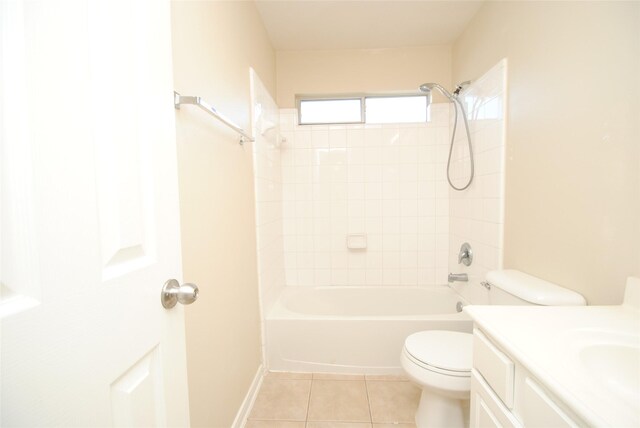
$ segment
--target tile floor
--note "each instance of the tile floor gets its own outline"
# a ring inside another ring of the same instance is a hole
[[[414,419],[420,396],[420,390],[405,378],[396,376],[346,375],[271,372],[266,375],[247,422],[246,428],[415,428]]]

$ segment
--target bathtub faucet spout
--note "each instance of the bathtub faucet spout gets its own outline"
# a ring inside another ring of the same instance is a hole
[[[457,274],[449,273],[448,278],[448,283],[452,283],[456,281],[463,282],[468,282],[468,277],[467,273],[463,273]]]

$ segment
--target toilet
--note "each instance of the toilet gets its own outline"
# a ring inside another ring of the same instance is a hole
[[[472,359],[472,334],[452,331],[431,330],[414,333],[406,338],[401,354],[401,365],[409,378],[423,390],[415,419],[418,428],[444,427],[461,428],[468,426],[468,416]],[[489,271],[483,284],[488,290],[490,305],[505,305],[579,306],[587,304],[583,296],[575,292],[516,270]]]

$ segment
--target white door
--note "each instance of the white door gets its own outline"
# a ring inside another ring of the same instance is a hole
[[[172,76],[169,1],[165,0],[1,0],[0,5],[0,80],[2,227],[1,316],[1,393],[0,426],[187,426],[189,422],[182,304],[166,311],[160,304],[160,288],[169,278],[181,279],[174,111],[172,104]]]

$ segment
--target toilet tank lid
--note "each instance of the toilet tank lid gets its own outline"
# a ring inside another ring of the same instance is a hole
[[[579,306],[586,305],[586,301],[582,295],[576,292],[517,270],[494,270],[487,273],[486,279],[492,285],[499,288],[508,293],[528,302],[539,305],[552,306]]]

